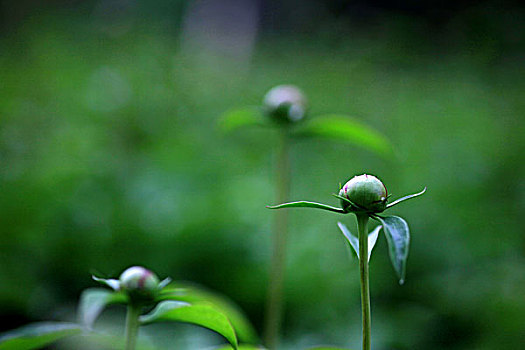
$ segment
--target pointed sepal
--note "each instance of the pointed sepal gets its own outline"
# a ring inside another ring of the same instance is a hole
[[[398,204],[409,199],[414,198],[423,194],[426,192],[427,187],[425,187],[422,191],[414,194],[408,195],[398,199],[391,203],[387,204],[386,208],[388,209],[389,208],[393,207],[393,206]]]
[[[96,276],[93,275],[92,278],[95,281],[106,286],[111,288],[115,291],[121,290],[120,289],[120,281],[116,279],[108,279],[100,278]]]

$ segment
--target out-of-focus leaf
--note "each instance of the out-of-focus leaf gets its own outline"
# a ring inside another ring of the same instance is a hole
[[[80,299],[78,311],[79,322],[88,328],[91,328],[98,317],[105,307],[111,304],[122,303],[127,303],[127,296],[121,292],[115,292],[103,289],[96,288],[92,288],[84,291],[81,296]]]
[[[387,205],[387,208],[389,208],[403,201],[419,196],[425,193],[427,188],[425,187],[421,192],[405,196],[401,198],[400,198],[393,202]]]
[[[95,332],[88,332],[90,333],[83,334],[78,338],[74,339],[75,343],[70,342],[71,347],[67,347],[67,349],[75,349],[77,348],[88,349],[121,350],[125,348],[125,338],[123,334],[119,335]],[[139,337],[136,345],[135,350],[158,350],[158,347],[154,347],[146,340]],[[83,346],[74,346],[82,343]],[[69,345],[66,342],[65,346]]]
[[[225,132],[229,132],[245,126],[264,125],[264,120],[260,108],[254,107],[243,107],[230,110],[224,113],[219,120],[218,123],[220,129]]]
[[[240,344],[237,349],[240,350],[267,350],[267,349],[261,346],[252,345]],[[227,346],[220,346],[220,347],[213,349],[216,350],[230,350],[234,349],[229,345],[225,345]]]
[[[118,291],[120,288],[120,281],[115,279],[106,279],[97,277],[93,275],[92,278],[93,280],[109,287],[116,291]]]
[[[236,349],[238,345],[237,338],[234,329],[226,315],[209,303],[205,303],[191,304],[184,302],[168,300],[160,303],[149,313],[140,317],[141,324],[147,324],[164,321],[171,321],[191,323],[211,330],[221,335]]]
[[[260,340],[254,328],[240,308],[227,298],[212,292],[193,286],[177,283],[178,287],[174,288],[169,287],[162,290],[157,300],[169,300],[182,301],[190,303],[200,303],[204,302],[212,304],[217,309],[224,313],[228,318],[235,330],[238,339],[242,342],[252,344],[257,344]]]
[[[242,344],[237,347],[237,350],[267,350],[267,349],[261,346],[253,345]],[[229,345],[224,345],[226,346],[221,346],[217,348],[214,348],[214,350],[233,350],[233,348]]]
[[[348,349],[332,347],[328,347],[320,346],[322,347],[317,347],[309,348],[306,350],[348,350]]]
[[[331,114],[318,117],[309,121],[298,131],[298,135],[303,136],[314,136],[326,138],[337,141],[347,142],[359,146],[383,156],[390,156],[393,154],[391,145],[387,138],[374,129],[362,123],[351,117],[344,115]]]
[[[295,202],[291,202],[277,205],[273,206],[267,206],[267,208],[271,209],[292,208],[305,207],[325,210],[339,213],[344,214],[346,213],[343,209],[319,203],[306,201],[299,201]]]
[[[57,322],[41,322],[43,323],[38,323],[27,325],[0,335],[0,350],[20,350],[39,349],[53,342],[69,336],[78,334],[82,332],[82,326],[73,323]]]
[[[359,241],[357,237],[353,235],[343,223],[339,222],[338,221],[338,225],[340,229],[352,248],[353,248],[359,259]],[[370,260],[371,254],[374,247],[377,241],[378,236],[381,226],[377,226],[368,236],[368,260]]]
[[[406,263],[408,255],[410,236],[407,222],[402,218],[395,216],[389,216],[383,217],[375,216],[382,223],[384,232],[388,243],[390,258],[395,271],[399,279],[400,284],[404,284],[406,269]]]

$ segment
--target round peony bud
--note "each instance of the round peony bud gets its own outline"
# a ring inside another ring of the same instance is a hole
[[[280,85],[271,89],[264,97],[264,108],[267,115],[276,122],[283,123],[293,123],[301,120],[306,116],[307,102],[305,96],[298,88],[292,85]]]
[[[364,175],[355,176],[344,185],[339,192],[339,196],[346,198],[359,207],[363,211],[374,213],[378,213],[383,211],[386,209],[387,199],[387,190],[381,181],[376,177],[371,175],[363,174]],[[358,209],[352,208],[350,203],[341,199],[342,206],[345,211],[361,211]]]
[[[145,300],[153,298],[159,289],[159,279],[152,271],[140,266],[134,266],[125,270],[119,277],[120,285],[121,289],[127,293],[131,299],[140,300]]]

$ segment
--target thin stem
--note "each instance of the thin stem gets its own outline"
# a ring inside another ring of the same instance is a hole
[[[362,319],[362,326],[363,350],[370,350],[371,346],[371,319],[370,304],[369,281],[368,250],[368,215],[363,213],[357,213],[359,248],[359,263],[360,275],[361,297]]]
[[[141,310],[141,307],[135,304],[129,303],[127,308],[125,332],[125,337],[126,341],[125,350],[135,350],[136,341],[138,333],[139,325],[139,318]]]
[[[282,312],[284,301],[283,295],[286,249],[286,240],[288,224],[288,212],[285,210],[280,210],[275,212],[275,217],[273,235],[273,249],[271,265],[269,290],[266,313],[265,334],[265,342],[267,347],[272,350],[277,347],[282,319]],[[281,130],[280,141],[277,157],[276,180],[276,196],[277,203],[282,203],[288,200],[290,177],[289,150],[289,139],[288,130]]]

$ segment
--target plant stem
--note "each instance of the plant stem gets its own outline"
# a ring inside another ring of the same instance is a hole
[[[266,313],[265,336],[265,344],[270,349],[274,349],[277,347],[282,318],[282,311],[284,302],[283,293],[284,276],[286,261],[286,241],[288,222],[288,212],[285,210],[278,210],[275,214],[274,228],[273,233],[273,249],[271,265],[269,290]],[[276,180],[276,203],[282,203],[287,201],[289,192],[290,176],[289,151],[289,139],[288,130],[282,129],[281,131],[280,140],[277,157]]]
[[[362,350],[370,350],[371,346],[371,318],[370,305],[369,282],[368,250],[368,214],[358,213],[357,215],[359,246],[359,263],[360,275],[361,297],[362,319],[362,335],[363,343]]]
[[[135,304],[129,303],[127,309],[125,331],[125,337],[126,341],[125,350],[134,350],[138,333],[139,325],[139,318],[141,310],[141,307]]]

